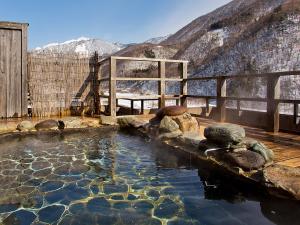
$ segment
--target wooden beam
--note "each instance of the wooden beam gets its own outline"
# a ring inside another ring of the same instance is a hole
[[[98,82],[97,82],[99,78],[99,67],[101,66],[97,65],[98,59],[98,55],[96,51],[93,57],[93,83],[92,81],[93,87],[94,105],[94,113],[96,114],[100,114],[101,109],[100,102],[99,91],[100,87],[100,83]]]
[[[217,81],[217,109],[220,123],[221,122],[225,122],[226,118],[226,99],[223,97],[226,97],[226,79],[223,77],[219,77]]]
[[[219,75],[203,77],[191,77],[187,78],[188,81],[197,80],[215,80],[221,77],[229,79],[242,78],[252,78],[254,79],[258,77],[264,77],[281,76],[287,76],[296,75],[300,75],[300,71],[286,71],[282,72],[267,73],[261,74],[243,74],[229,75],[223,76],[225,75]]]
[[[187,100],[186,95],[188,94],[187,85],[187,70],[188,66],[187,62],[184,62],[180,64],[180,71],[181,69],[180,74],[182,79],[181,84],[181,90],[180,94],[184,97],[181,98],[181,105],[185,107],[187,107]]]
[[[159,64],[158,69],[160,81],[159,79],[159,96],[160,94],[159,103],[159,108],[165,107],[165,63],[164,61],[160,61]]]
[[[128,77],[117,77],[116,80],[119,81],[159,81],[162,79],[158,78],[144,78]],[[165,78],[165,81],[182,81],[182,79],[176,78]]]
[[[299,117],[298,119],[299,115],[298,117],[299,111],[298,104],[296,103],[294,103],[294,115],[293,113],[294,118],[294,122],[297,126],[299,123]]]
[[[209,98],[207,98],[205,99],[206,103],[206,113],[208,116],[209,110]]]
[[[273,77],[268,77],[267,82],[267,122],[268,126],[267,129],[272,132],[277,133],[279,130],[279,102],[275,100],[280,99],[280,81],[279,76],[271,76]]]
[[[131,99],[130,101],[131,103],[131,109],[130,107],[131,111],[131,115],[135,114],[133,113],[134,111],[134,100]]]
[[[116,59],[115,59],[111,57],[109,62],[110,64],[110,71],[109,92],[109,112],[110,116],[116,116],[116,79],[115,81],[116,75]]]
[[[178,60],[168,59],[152,58],[145,58],[129,57],[114,56],[110,56],[113,58],[117,60],[122,60],[139,61],[143,61],[160,62],[177,63],[183,63],[183,62],[187,63],[189,61],[183,60]]]
[[[19,30],[23,30],[24,28],[25,26],[27,31],[27,27],[30,25],[27,23],[20,23],[12,22],[0,21],[0,27],[6,29]]]
[[[21,25],[22,29],[22,35],[21,33],[22,39],[22,45],[21,68],[21,93],[21,116],[27,116],[28,112],[28,88],[28,81],[27,66],[28,62],[27,53],[27,47],[28,37],[27,32],[28,28],[28,24],[23,24]]]
[[[141,114],[144,115],[144,100],[142,98],[141,103]]]

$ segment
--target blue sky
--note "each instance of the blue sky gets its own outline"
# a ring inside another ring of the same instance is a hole
[[[173,33],[190,22],[194,19],[215,9],[229,2],[231,0],[84,0],[0,0],[1,5],[0,10],[0,21],[6,21],[27,22],[30,24],[29,31],[29,48],[33,48],[44,45],[51,42],[60,42],[84,36],[84,37],[99,38],[109,41],[126,43],[141,42],[153,37],[162,36]]]

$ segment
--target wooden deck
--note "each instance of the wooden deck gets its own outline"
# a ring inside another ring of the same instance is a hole
[[[296,168],[300,168],[300,135],[288,133],[284,133],[280,132],[278,133],[268,132],[261,129],[244,126],[247,136],[255,139],[260,141],[265,144],[268,148],[272,149],[275,155],[274,163],[278,164]],[[206,127],[211,124],[216,123],[215,121],[201,118],[197,118],[198,121],[201,127]]]

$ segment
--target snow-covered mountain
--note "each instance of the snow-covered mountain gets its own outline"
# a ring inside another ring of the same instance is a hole
[[[83,37],[79,37],[81,38],[66,41],[61,43],[51,43],[46,45],[42,47],[38,47],[33,50],[33,52],[38,53],[77,53],[83,55],[90,55],[97,51],[100,56],[110,55],[128,46],[120,43],[112,43],[98,39],[94,39]]]
[[[164,41],[170,37],[172,35],[170,34],[171,35],[162,36],[149,39],[144,42],[144,43],[157,44],[158,44]]]
[[[209,76],[228,75],[248,73],[259,73],[298,70],[300,69],[300,0],[233,0],[227,4],[211,12],[196,19],[163,41],[158,44],[137,45],[133,47],[123,49],[115,54],[126,56],[130,56],[141,57],[149,52],[157,58],[164,58],[164,57],[189,60],[189,76]],[[263,80],[255,82],[243,81],[230,83],[229,94],[233,96],[235,95],[253,97],[265,97],[266,93],[266,89]],[[282,97],[287,99],[300,96],[300,77],[288,77],[282,79]],[[189,89],[190,93],[201,95],[215,95],[215,82],[189,82]],[[146,71],[153,70],[153,65],[142,64],[140,63],[138,68]],[[141,89],[157,91],[156,86],[149,87],[148,83],[143,85]],[[171,88],[178,90],[180,88],[172,84]],[[124,74],[131,74],[125,70]],[[175,64],[174,71],[178,68]],[[169,65],[168,72],[171,69]],[[125,64],[123,67],[127,68]]]

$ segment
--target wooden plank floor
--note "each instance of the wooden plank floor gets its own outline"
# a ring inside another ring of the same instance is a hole
[[[265,144],[268,148],[272,149],[275,155],[274,162],[278,164],[292,167],[296,168],[296,167],[300,168],[300,135],[296,134],[286,133],[280,132],[276,134],[260,129],[251,127],[243,126],[245,128],[247,136],[255,139]],[[206,127],[211,124],[216,123],[215,121],[201,118],[197,118],[201,128]]]

